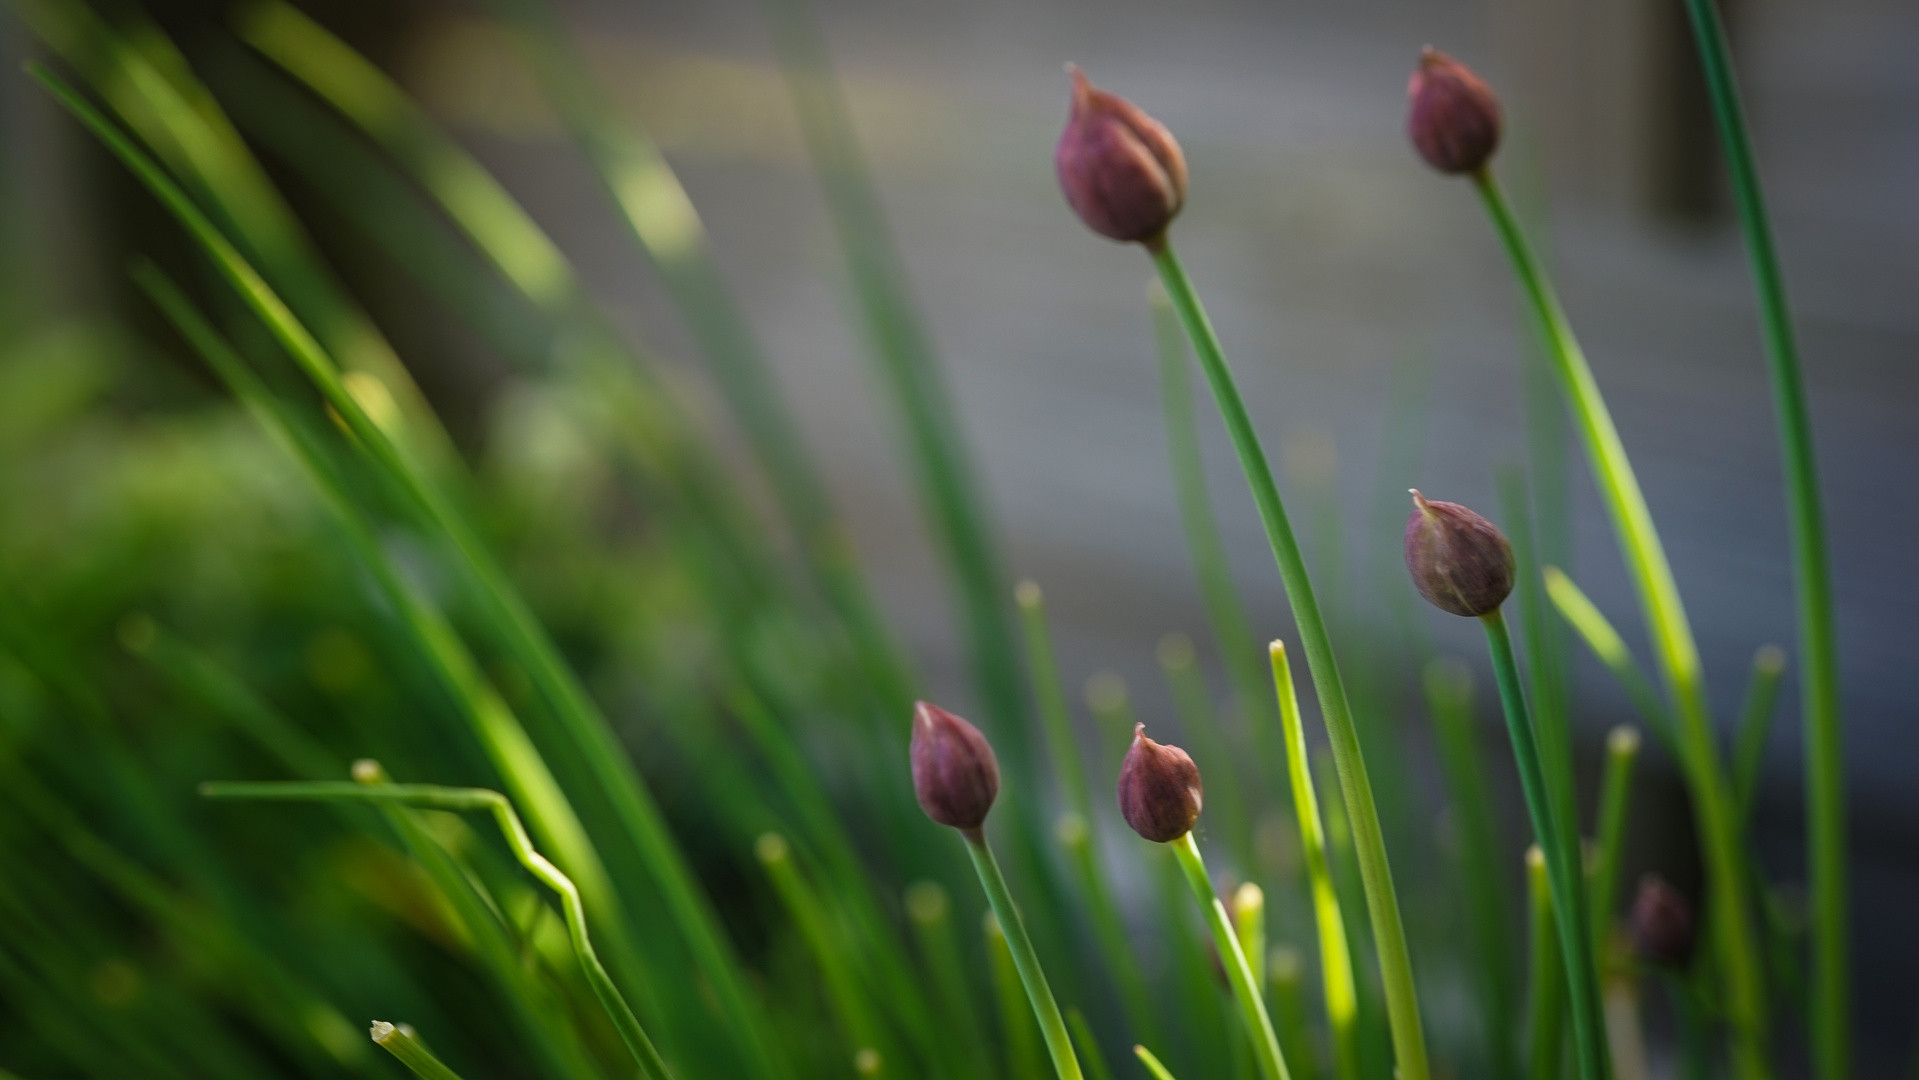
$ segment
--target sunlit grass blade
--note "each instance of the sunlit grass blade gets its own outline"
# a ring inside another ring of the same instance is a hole
[[[1678,745],[1674,737],[1670,712],[1653,685],[1643,672],[1623,639],[1604,614],[1560,568],[1548,565],[1542,571],[1547,593],[1560,615],[1622,686],[1648,726],[1670,753],[1677,755]]]
[[[1218,340],[1182,266],[1169,243],[1162,242],[1152,255],[1174,307],[1194,349],[1236,450],[1281,575],[1316,688],[1352,830],[1381,971],[1397,1067],[1401,1080],[1429,1080],[1430,1072],[1410,954],[1366,761],[1324,620],[1268,462]]]
[[[1829,557],[1812,428],[1791,313],[1723,23],[1714,0],[1685,0],[1722,144],[1754,282],[1779,434],[1797,593],[1806,774],[1813,969],[1810,1024],[1815,1073],[1822,1080],[1841,1080],[1849,1075],[1851,1058],[1845,770],[1839,696],[1839,665]]]
[[[177,220],[349,428],[358,448],[394,482],[453,554],[503,643],[515,652],[553,710],[569,748],[603,790],[666,899],[670,911],[748,1049],[763,1068],[772,1069],[771,1050],[728,943],[624,749],[469,525],[361,403],[322,347],[216,227],[164,172],[91,106],[42,69],[34,75],[119,158]],[[584,831],[527,735],[481,678],[447,630],[423,630],[430,651],[446,655],[441,668],[458,683],[454,696],[472,703],[508,781],[562,859],[585,881],[588,895],[613,908],[612,892]]]
[[[202,796],[218,799],[271,800],[359,800],[461,812],[490,813],[517,859],[527,871],[558,895],[572,947],[588,981],[647,1080],[671,1080],[666,1065],[599,959],[588,934],[585,909],[574,882],[537,851],[511,802],[501,793],[483,789],[410,784],[338,782],[296,782],[274,783],[210,782],[201,785]]]
[[[283,294],[350,373],[376,381],[393,400],[404,441],[437,474],[450,477],[458,467],[457,453],[411,377],[372,322],[333,279],[298,222],[211,95],[196,81],[184,59],[156,27],[136,22],[128,33],[116,32],[84,4],[59,0],[29,0],[16,6],[38,34],[88,81],[116,113],[205,203],[277,290]]]
[[[1359,1054],[1358,993],[1339,895],[1327,859],[1326,839],[1311,773],[1306,742],[1289,660],[1282,642],[1275,641],[1268,647],[1275,686],[1288,775],[1310,887],[1319,946],[1323,996],[1333,1048],[1334,1072],[1339,1080],[1359,1080],[1362,1068]]]
[[[1487,1040],[1487,1059],[1494,1076],[1514,1078],[1518,1065],[1514,1026],[1509,1019],[1519,1014],[1510,931],[1514,923],[1507,891],[1499,885],[1509,874],[1509,862],[1500,856],[1501,843],[1477,735],[1470,670],[1457,661],[1434,661],[1423,673],[1424,694],[1434,725],[1441,765],[1456,814],[1461,862],[1460,875],[1475,948],[1474,978],[1481,991],[1482,1027]]]
[[[447,135],[381,71],[299,11],[277,0],[263,0],[241,13],[240,31],[247,41],[347,116],[390,154],[432,196],[487,259],[541,309],[600,345],[587,348],[589,358],[619,351],[564,254],[498,181]],[[732,402],[750,428],[761,466],[775,482],[782,507],[820,583],[863,655],[880,700],[898,711],[911,699],[912,678],[873,605],[847,541],[834,523],[821,486],[803,459],[792,459],[799,442],[789,420],[746,383],[769,377],[749,371],[727,382]],[[720,331],[709,330],[703,340],[706,349],[752,349]],[[673,424],[672,410],[653,410],[639,425]],[[735,361],[750,368],[754,360]]]
[[[430,1052],[425,1045],[414,1037],[406,1026],[383,1021],[374,1021],[369,1032],[371,1040],[389,1053],[422,1080],[462,1080],[459,1076]]]
[[[1172,1074],[1159,1060],[1156,1056],[1143,1045],[1135,1045],[1134,1050],[1135,1054],[1151,1074],[1154,1080],[1175,1080]]]
[[[1707,868],[1713,913],[1708,922],[1721,944],[1716,953],[1723,959],[1737,1075],[1752,1080],[1769,1076],[1764,977],[1745,889],[1735,810],[1712,727],[1698,651],[1673,575],[1641,489],[1601,393],[1542,266],[1535,259],[1491,173],[1481,169],[1473,178],[1537,319],[1639,597],[1676,716],[1675,735],[1681,765],[1693,795],[1697,829]]]

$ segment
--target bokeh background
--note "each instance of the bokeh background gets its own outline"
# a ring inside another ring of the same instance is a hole
[[[1404,80],[1424,43],[1469,61],[1503,93],[1510,129],[1500,168],[1538,229],[1657,517],[1699,635],[1719,719],[1728,724],[1755,647],[1794,642],[1781,478],[1751,294],[1680,9],[1668,0],[1294,3],[816,2],[816,8],[1012,572],[1044,585],[1069,687],[1123,678],[1149,722],[1172,711],[1155,656],[1163,634],[1207,635],[1166,462],[1143,257],[1089,235],[1063,206],[1050,170],[1072,60],[1167,123],[1188,153],[1193,188],[1176,234],[1307,529],[1309,560],[1355,641],[1399,618],[1397,543],[1404,489],[1493,509],[1496,475],[1528,452],[1520,368],[1528,333],[1508,271],[1467,185],[1430,174],[1402,136]],[[1834,553],[1852,806],[1861,1077],[1903,1069],[1919,1014],[1919,807],[1912,543],[1919,514],[1919,6],[1897,0],[1734,0],[1727,8],[1802,339]],[[722,269],[773,363],[889,616],[940,699],[974,708],[949,592],[858,333],[839,256],[757,5],[748,0],[682,4],[609,1],[557,5],[619,109],[652,131],[701,210]],[[326,1],[301,6],[383,65],[492,168],[568,253],[622,334],[664,357],[740,469],[747,457],[656,275],[611,216],[601,189],[505,33],[462,3]],[[215,392],[119,273],[130,251],[184,257],[158,209],[24,78],[0,87],[11,320],[148,343],[102,395],[123,418],[201,409]],[[386,331],[465,451],[483,458],[517,399],[512,363],[341,224],[324,192],[280,163],[320,245]],[[1213,489],[1239,590],[1262,636],[1291,635],[1284,599],[1229,449],[1209,417],[1203,428]],[[1757,822],[1767,870],[1788,884],[1804,877],[1796,682],[1791,670],[1767,751]],[[1567,442],[1568,568],[1645,657],[1634,600],[1582,460]],[[1629,863],[1696,884],[1682,795],[1670,759],[1647,761]],[[1631,707],[1601,667],[1580,655],[1574,701],[1582,763]],[[144,5],[195,59],[225,62],[224,7],[171,0]],[[1411,799],[1439,802],[1426,721],[1411,702],[1385,722],[1413,765]],[[1442,648],[1476,659],[1472,628],[1419,609]],[[42,52],[12,17],[0,23],[9,64]],[[18,501],[0,513],[24,522],[65,513]]]

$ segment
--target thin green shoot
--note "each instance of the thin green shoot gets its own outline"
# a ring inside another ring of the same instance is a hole
[[[1083,1075],[1063,1019],[1025,927],[983,832],[974,830],[962,830],[968,850],[1008,950],[1019,975],[1059,1080],[1083,1080]]]
[[[1785,652],[1776,645],[1764,645],[1755,652],[1739,716],[1733,759],[1733,785],[1741,822],[1750,824],[1768,736],[1772,725],[1779,686],[1787,661]]]
[[[1017,1080],[1041,1080],[1047,1069],[1037,1022],[1002,928],[995,914],[990,909],[983,917],[983,932],[991,970],[993,991],[999,1008],[1000,1026],[1005,1057],[1003,1072]]]
[[[1563,1054],[1563,1030],[1567,990],[1563,952],[1558,943],[1557,918],[1552,903],[1552,894],[1545,858],[1538,844],[1528,848],[1525,859],[1529,913],[1529,998],[1527,1010],[1527,1051],[1531,1078],[1559,1078]]]
[[[975,1075],[989,1075],[994,1071],[990,1059],[986,1029],[975,1004],[955,929],[951,900],[945,888],[934,881],[919,881],[907,886],[901,902],[920,951],[922,963],[931,976],[932,996],[937,1001],[942,1022],[956,1029],[951,1042],[961,1048],[961,1058]]]
[[[1319,945],[1322,992],[1333,1047],[1334,1071],[1339,1080],[1359,1080],[1361,1073],[1357,990],[1350,947],[1338,893],[1328,862],[1326,838],[1314,785],[1297,695],[1284,642],[1274,641],[1268,647],[1286,757],[1285,767],[1291,789],[1311,895]]]
[[[1590,876],[1591,917],[1595,956],[1603,958],[1606,954],[1617,907],[1634,768],[1641,748],[1641,740],[1636,729],[1623,725],[1614,728],[1608,733],[1597,816],[1598,826]]]
[[[1780,440],[1799,616],[1811,906],[1812,987],[1808,997],[1814,1074],[1822,1080],[1842,1080],[1850,1074],[1850,988],[1848,970],[1846,801],[1834,600],[1811,419],[1787,295],[1723,23],[1714,0],[1685,0],[1724,152],[1756,292]]]
[[[1552,803],[1508,630],[1500,608],[1479,617],[1486,632],[1495,676],[1533,833],[1544,854],[1560,943],[1564,954],[1578,1072],[1582,1080],[1606,1080],[1611,1075],[1603,1007],[1586,914],[1586,884],[1583,855],[1576,829],[1568,829]]]
[[[1268,461],[1213,328],[1170,242],[1162,242],[1152,253],[1157,270],[1197,356],[1239,458],[1275,558],[1299,630],[1326,726],[1352,831],[1384,986],[1393,1047],[1400,1080],[1430,1080],[1430,1070],[1409,950],[1377,808],[1358,733],[1323,616]]]
[[[414,1038],[408,1026],[382,1021],[376,1021],[371,1024],[370,1034],[372,1041],[387,1051],[422,1080],[462,1080],[459,1076],[430,1052],[423,1043]]]
[[[1135,1054],[1152,1076],[1154,1080],[1175,1080],[1174,1076],[1159,1060],[1156,1056],[1143,1045],[1135,1045],[1134,1050]]]
[[[1195,899],[1200,904],[1240,1010],[1246,1033],[1252,1043],[1255,1061],[1264,1080],[1289,1080],[1289,1074],[1263,996],[1229,914],[1215,891],[1193,836],[1189,831],[1171,844]]]
[[[853,966],[857,959],[811,885],[804,879],[793,857],[791,845],[777,832],[766,832],[757,839],[754,849],[757,860],[764,868],[789,916],[793,919],[821,971],[828,1000],[851,1047],[857,1050],[870,1049],[878,1055],[879,1069],[890,1063],[902,1063],[890,1046]]]
[[[1676,752],[1670,713],[1652,683],[1646,676],[1618,631],[1586,594],[1560,568],[1548,565],[1542,571],[1548,595],[1561,616],[1621,685],[1649,728],[1669,751]]]
[[[1097,1036],[1080,1010],[1075,1007],[1068,1007],[1065,1012],[1067,1022],[1080,1056],[1084,1061],[1089,1080],[1115,1080],[1111,1069],[1098,1045]]]
[[[324,782],[207,782],[199,790],[206,798],[269,801],[366,801],[461,812],[490,812],[513,854],[525,869],[559,896],[571,945],[585,976],[647,1080],[670,1080],[670,1074],[654,1045],[600,961],[589,937],[584,906],[574,882],[536,850],[510,800],[500,793],[489,789],[444,787],[439,785]]]

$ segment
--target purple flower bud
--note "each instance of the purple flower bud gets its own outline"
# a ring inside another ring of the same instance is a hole
[[[1474,173],[1483,167],[1497,148],[1501,131],[1501,109],[1494,91],[1467,67],[1439,51],[1426,47],[1408,86],[1409,109],[1408,132],[1418,152],[1433,168],[1448,174]]]
[[[999,773],[995,755],[983,734],[967,721],[930,703],[920,702],[915,705],[910,757],[916,796],[925,813],[937,823],[965,831],[977,830],[983,823],[999,791]]]
[[[1514,558],[1509,542],[1491,522],[1459,504],[1426,500],[1416,489],[1412,491],[1415,508],[1409,518],[1404,537],[1405,560],[1417,589],[1431,604],[1460,616],[1480,617],[1498,609],[1513,588]]]
[[[1124,759],[1118,780],[1117,799],[1124,820],[1144,839],[1158,843],[1171,843],[1190,832],[1202,809],[1202,786],[1199,771],[1189,755],[1180,747],[1158,744],[1143,735],[1143,724],[1136,724],[1134,741]]]
[[[1180,147],[1165,127],[1124,99],[1096,88],[1076,66],[1068,65],[1073,81],[1072,110],[1055,152],[1056,175],[1068,202],[1089,228],[1112,239],[1158,247],[1166,229],[1184,204],[1188,172]]]
[[[1694,919],[1691,906],[1683,894],[1656,876],[1648,875],[1641,880],[1632,910],[1631,929],[1636,950],[1641,957],[1651,963],[1670,966],[1684,966],[1690,957],[1694,944]]]

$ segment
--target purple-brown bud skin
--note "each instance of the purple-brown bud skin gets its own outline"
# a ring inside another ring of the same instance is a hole
[[[1431,604],[1456,615],[1478,617],[1497,610],[1513,589],[1514,557],[1510,544],[1494,524],[1460,504],[1426,500],[1417,490],[1412,491],[1415,508],[1408,520],[1404,540],[1405,560],[1417,589]]]
[[[1069,204],[1091,230],[1117,241],[1141,243],[1157,249],[1168,226],[1183,206],[1187,185],[1187,169],[1180,147],[1165,127],[1121,97],[1096,89],[1077,67],[1069,65],[1073,86],[1071,114],[1055,150],[1056,175]]]
[[[1145,840],[1166,844],[1188,834],[1200,815],[1203,803],[1201,777],[1195,763],[1182,748],[1157,743],[1143,735],[1143,724],[1136,724],[1135,738],[1123,762],[1117,785],[1117,802],[1127,824]]]
[[[1448,174],[1474,173],[1482,168],[1496,150],[1501,132],[1501,108],[1493,90],[1467,67],[1445,54],[1426,46],[1408,86],[1409,109],[1408,132],[1418,152],[1433,168]]]
[[[1635,949],[1642,958],[1651,963],[1675,967],[1684,966],[1690,958],[1695,940],[1695,928],[1692,907],[1683,894],[1655,875],[1647,875],[1641,880],[1631,914],[1631,928]]]
[[[910,760],[916,796],[925,813],[937,823],[965,831],[975,831],[983,824],[999,792],[999,772],[994,752],[981,731],[965,720],[930,703],[918,702],[915,707],[910,750]]]

